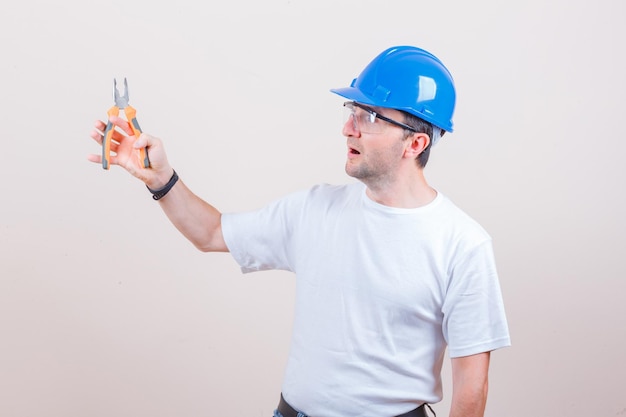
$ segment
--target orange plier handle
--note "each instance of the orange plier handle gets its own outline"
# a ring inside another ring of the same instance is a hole
[[[128,121],[131,127],[136,138],[138,138],[142,132],[136,117],[136,110],[132,106],[128,105],[124,110]],[[146,148],[141,148],[139,151],[140,160],[144,168],[150,168],[150,162]]]
[[[115,127],[108,119],[104,134],[102,146],[102,163],[103,169],[108,170],[110,169],[110,154],[112,137]],[[136,111],[132,106],[128,106],[123,109],[127,119],[133,131],[135,137],[137,138],[142,132],[136,117]],[[150,161],[146,148],[140,148],[139,153],[140,160],[144,168],[150,168]],[[113,106],[108,110],[107,114],[109,118],[112,116],[119,116],[119,106]]]

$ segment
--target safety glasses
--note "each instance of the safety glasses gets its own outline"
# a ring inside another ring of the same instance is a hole
[[[346,123],[351,118],[354,129],[362,133],[368,133],[372,134],[383,133],[385,125],[379,121],[383,121],[413,132],[417,132],[417,130],[410,126],[378,114],[375,110],[364,105],[353,101],[343,103]]]

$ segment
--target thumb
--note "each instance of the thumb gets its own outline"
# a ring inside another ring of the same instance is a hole
[[[169,167],[164,148],[160,139],[147,133],[141,133],[132,145],[134,150],[146,149],[146,151],[149,155],[150,163],[150,167],[152,171],[159,171],[163,169],[168,170]]]
[[[148,147],[153,145],[154,141],[155,138],[147,134],[143,133],[142,133],[133,144],[134,149],[139,149]]]

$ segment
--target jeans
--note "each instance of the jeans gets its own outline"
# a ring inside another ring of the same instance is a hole
[[[284,417],[278,410],[274,410],[273,417]],[[297,417],[308,417],[307,415],[302,413],[298,412]]]

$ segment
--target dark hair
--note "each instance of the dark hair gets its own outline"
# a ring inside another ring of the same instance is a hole
[[[429,144],[420,154],[416,159],[417,163],[421,168],[425,167],[428,161],[430,153],[430,150],[433,144],[433,129],[440,129],[440,137],[445,134],[445,130],[435,127],[430,123],[418,117],[403,111],[406,124],[416,129],[418,133],[424,133],[428,135],[431,140]],[[409,130],[405,130],[405,139],[411,136],[414,132]]]

